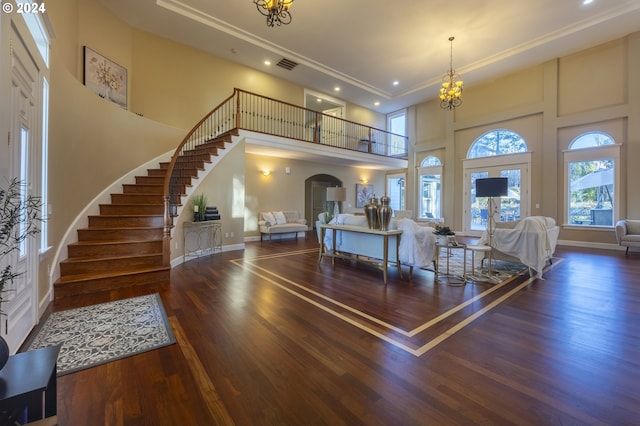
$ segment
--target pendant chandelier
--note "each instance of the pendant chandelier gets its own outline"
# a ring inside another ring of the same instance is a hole
[[[450,64],[450,70],[444,75],[439,97],[440,101],[440,106],[444,109],[452,110],[462,104],[462,99],[461,99],[463,87],[463,82],[459,74],[457,74],[453,68],[452,53],[452,45],[455,38],[453,36],[448,39],[451,43]]]
[[[253,0],[259,12],[266,17],[266,22],[268,27],[287,25],[290,23],[292,18],[289,9],[294,0]]]

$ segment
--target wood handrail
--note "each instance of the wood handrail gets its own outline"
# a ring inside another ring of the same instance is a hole
[[[188,174],[200,168],[207,151],[203,151],[201,147],[221,136],[240,129],[344,149],[397,158],[407,158],[407,137],[333,116],[237,88],[234,88],[233,93],[203,117],[186,135],[175,150],[168,165],[164,181],[163,196],[164,203],[163,256],[163,265],[168,266],[170,262],[170,240],[173,221],[183,192],[179,191],[185,184],[185,180],[196,177]],[[181,167],[177,168],[178,161],[181,161]]]

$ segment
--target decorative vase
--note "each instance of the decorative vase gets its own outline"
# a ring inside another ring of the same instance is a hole
[[[0,370],[5,366],[9,358],[10,354],[10,350],[7,343],[5,339],[0,336]]]
[[[389,205],[390,203],[390,197],[385,195],[380,198],[380,202],[381,204],[378,208],[378,215],[380,227],[381,230],[386,231],[388,230],[393,210]]]
[[[378,212],[378,206],[379,208],[378,200],[374,195],[369,201],[369,203],[365,205],[364,209],[369,229],[378,229],[380,228]]]

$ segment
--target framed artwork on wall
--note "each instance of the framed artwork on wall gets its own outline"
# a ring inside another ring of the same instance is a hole
[[[84,85],[101,97],[114,103],[127,110],[127,69],[108,59],[86,46],[84,46]]]
[[[370,184],[356,184],[356,208],[363,208],[367,204],[368,204],[370,199],[374,196],[374,185]]]

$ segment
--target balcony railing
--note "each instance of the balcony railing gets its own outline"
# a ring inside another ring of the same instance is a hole
[[[234,93],[199,121],[181,142],[174,154],[168,167],[164,185],[164,214],[165,264],[168,265],[170,252],[169,241],[173,222],[172,218],[177,212],[177,207],[181,202],[181,196],[186,193],[186,187],[202,168],[211,151],[215,149],[218,138],[238,130],[245,130],[298,140],[305,142],[394,158],[407,159],[407,137],[322,113],[238,89],[234,89]]]
[[[407,159],[407,138],[403,136],[312,110],[241,90],[236,89],[238,110],[238,128],[302,141],[356,151],[397,158]]]

